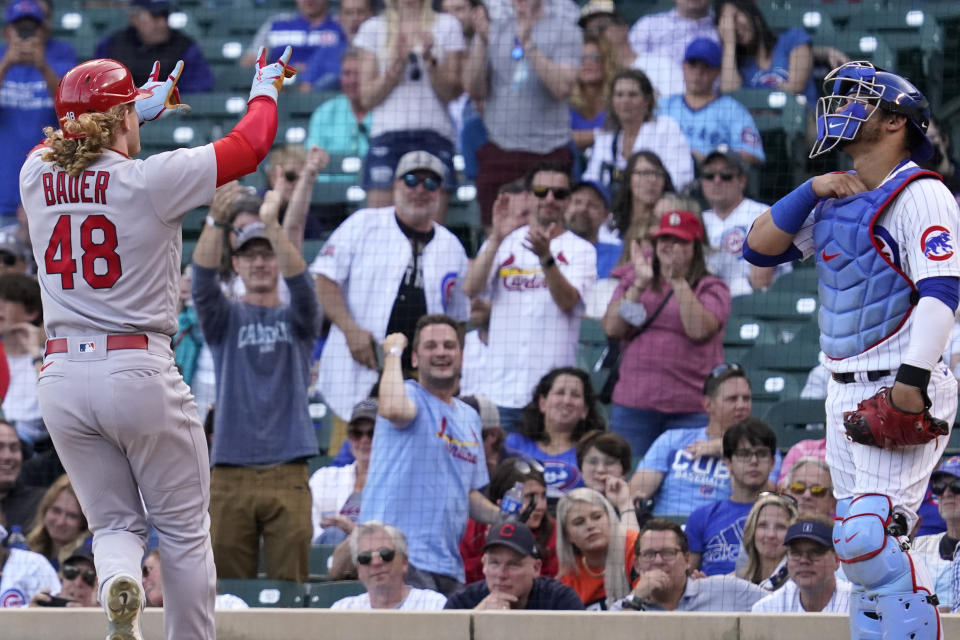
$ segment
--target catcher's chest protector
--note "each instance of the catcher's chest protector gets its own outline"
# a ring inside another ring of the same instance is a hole
[[[915,168],[905,170],[876,189],[842,199],[827,199],[820,202],[815,211],[814,239],[816,264],[819,281],[821,348],[827,356],[836,359],[851,357],[866,351],[896,332],[906,320],[916,302],[913,282],[901,271],[900,250],[889,231],[874,224],[880,215],[911,180],[939,175]]]

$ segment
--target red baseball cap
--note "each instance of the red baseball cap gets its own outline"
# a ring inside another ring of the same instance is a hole
[[[688,242],[696,240],[703,242],[704,236],[704,229],[697,215],[688,211],[679,210],[669,212],[663,215],[660,220],[659,228],[655,231],[651,233],[651,237],[658,237],[664,235],[669,235],[674,236]]]

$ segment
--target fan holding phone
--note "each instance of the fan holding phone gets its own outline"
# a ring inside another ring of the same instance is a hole
[[[92,552],[85,546],[79,548],[68,558],[62,563],[59,573],[61,588],[59,595],[51,595],[49,590],[40,591],[31,600],[28,606],[55,607],[98,607],[97,592],[98,581]]]

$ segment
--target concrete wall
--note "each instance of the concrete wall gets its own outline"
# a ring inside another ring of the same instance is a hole
[[[699,640],[845,640],[849,638],[847,618],[841,615],[800,614],[766,615],[642,613],[513,612],[493,613],[451,612],[434,613],[392,612],[339,612],[315,609],[255,609],[217,612],[217,640],[422,640],[426,638],[444,640]],[[102,640],[105,632],[105,617],[99,609],[22,609],[0,611],[0,640]],[[146,640],[164,639],[160,610],[148,610],[144,616],[144,635]],[[943,638],[960,638],[960,615],[945,615],[943,619]]]

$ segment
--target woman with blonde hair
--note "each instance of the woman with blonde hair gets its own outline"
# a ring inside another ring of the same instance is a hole
[[[88,525],[68,476],[64,474],[55,481],[42,497],[31,529],[27,536],[27,542],[30,550],[40,554],[47,558],[58,571],[60,563],[71,555],[89,536]]]
[[[780,588],[788,578],[783,542],[788,527],[796,521],[798,513],[796,501],[792,497],[771,493],[761,495],[750,510],[746,519],[739,557],[744,558],[744,562],[738,561],[736,575],[769,591],[774,591]]]
[[[578,148],[583,151],[594,143],[594,130],[604,127],[606,113],[605,100],[608,88],[618,69],[617,61],[607,40],[599,36],[587,34],[584,38],[583,51],[580,68],[569,99],[570,106],[572,137]]]
[[[635,544],[638,532],[624,526],[612,504],[601,494],[590,488],[579,488],[569,492],[560,499],[557,509],[557,550],[559,566],[558,580],[574,589],[587,609],[608,609],[610,604],[630,593],[632,586],[630,576],[634,562]]]
[[[455,132],[445,105],[462,94],[461,71],[466,48],[459,20],[448,14],[434,12],[429,0],[387,0],[383,14],[363,22],[352,43],[360,52],[359,94],[361,106],[372,113],[372,130],[363,172],[363,187],[367,192],[367,207],[388,206],[393,203],[393,193],[394,173],[400,158],[407,152],[420,150],[427,151],[441,160],[446,169],[442,184],[447,193],[457,186],[453,164]]]

